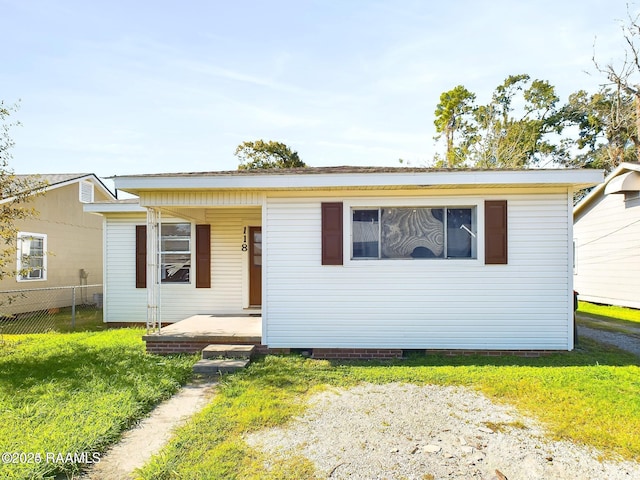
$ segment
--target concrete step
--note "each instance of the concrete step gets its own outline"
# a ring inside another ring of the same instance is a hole
[[[213,344],[206,347],[202,350],[202,359],[227,358],[241,358],[250,359],[255,349],[255,345],[235,345]]]
[[[233,373],[238,370],[246,367],[250,361],[249,359],[200,359],[193,367],[193,372],[204,375],[213,375]]]

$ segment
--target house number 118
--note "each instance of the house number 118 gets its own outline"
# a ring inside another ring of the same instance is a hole
[[[247,227],[244,227],[243,234],[243,242],[241,246],[241,250],[244,252],[248,251],[247,236]]]

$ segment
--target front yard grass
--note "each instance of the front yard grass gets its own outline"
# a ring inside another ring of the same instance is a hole
[[[3,336],[0,340],[0,452],[14,453],[13,457],[4,458],[0,466],[0,479],[30,479],[51,478],[59,472],[75,473],[81,465],[73,462],[47,462],[47,453],[63,455],[87,452],[89,459],[117,440],[120,434],[161,400],[168,397],[190,378],[195,356],[177,356],[163,357],[145,354],[142,339],[143,329],[122,329],[105,331],[63,334],[53,333],[30,335]],[[15,456],[16,452],[26,454],[22,458]]]
[[[72,307],[55,308],[48,311],[37,311],[5,317],[0,317],[0,334],[7,335],[55,332],[64,333],[86,331],[100,331],[108,329],[109,325],[103,322],[103,310],[92,305],[78,305],[75,310],[75,316],[72,320]]]
[[[629,334],[637,333],[640,326],[640,310],[615,306],[601,305],[580,301],[577,309],[579,323],[585,326],[598,329]]]
[[[142,478],[157,480],[197,478],[202,479],[316,479],[313,465],[301,456],[280,460],[268,458],[243,442],[242,434],[284,424],[304,411],[306,401],[311,394],[331,386],[346,387],[363,382],[377,383],[400,382],[419,384],[461,385],[481,391],[496,402],[506,402],[545,424],[551,437],[589,445],[600,449],[607,455],[640,461],[640,368],[635,356],[585,340],[579,350],[536,359],[510,358],[417,356],[411,359],[386,363],[335,363],[292,356],[268,356],[254,363],[245,371],[225,378],[211,404],[178,431],[168,446],[139,472]]]

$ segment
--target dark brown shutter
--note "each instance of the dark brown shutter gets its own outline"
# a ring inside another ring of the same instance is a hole
[[[210,238],[210,224],[203,224],[201,225],[196,225],[196,260],[195,264],[196,268],[196,288],[211,288],[211,261]]]
[[[146,288],[147,255],[147,244],[146,225],[136,225],[136,263],[135,267],[136,275],[136,288]]]
[[[495,201],[485,201],[485,264],[507,264],[508,253],[507,242],[508,235],[507,228],[507,200],[497,200]]]
[[[339,202],[322,203],[322,265],[343,265],[343,204]]]

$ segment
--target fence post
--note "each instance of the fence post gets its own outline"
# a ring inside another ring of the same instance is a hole
[[[76,286],[72,287],[72,301],[71,322],[71,329],[75,331],[75,325],[76,305]]]

